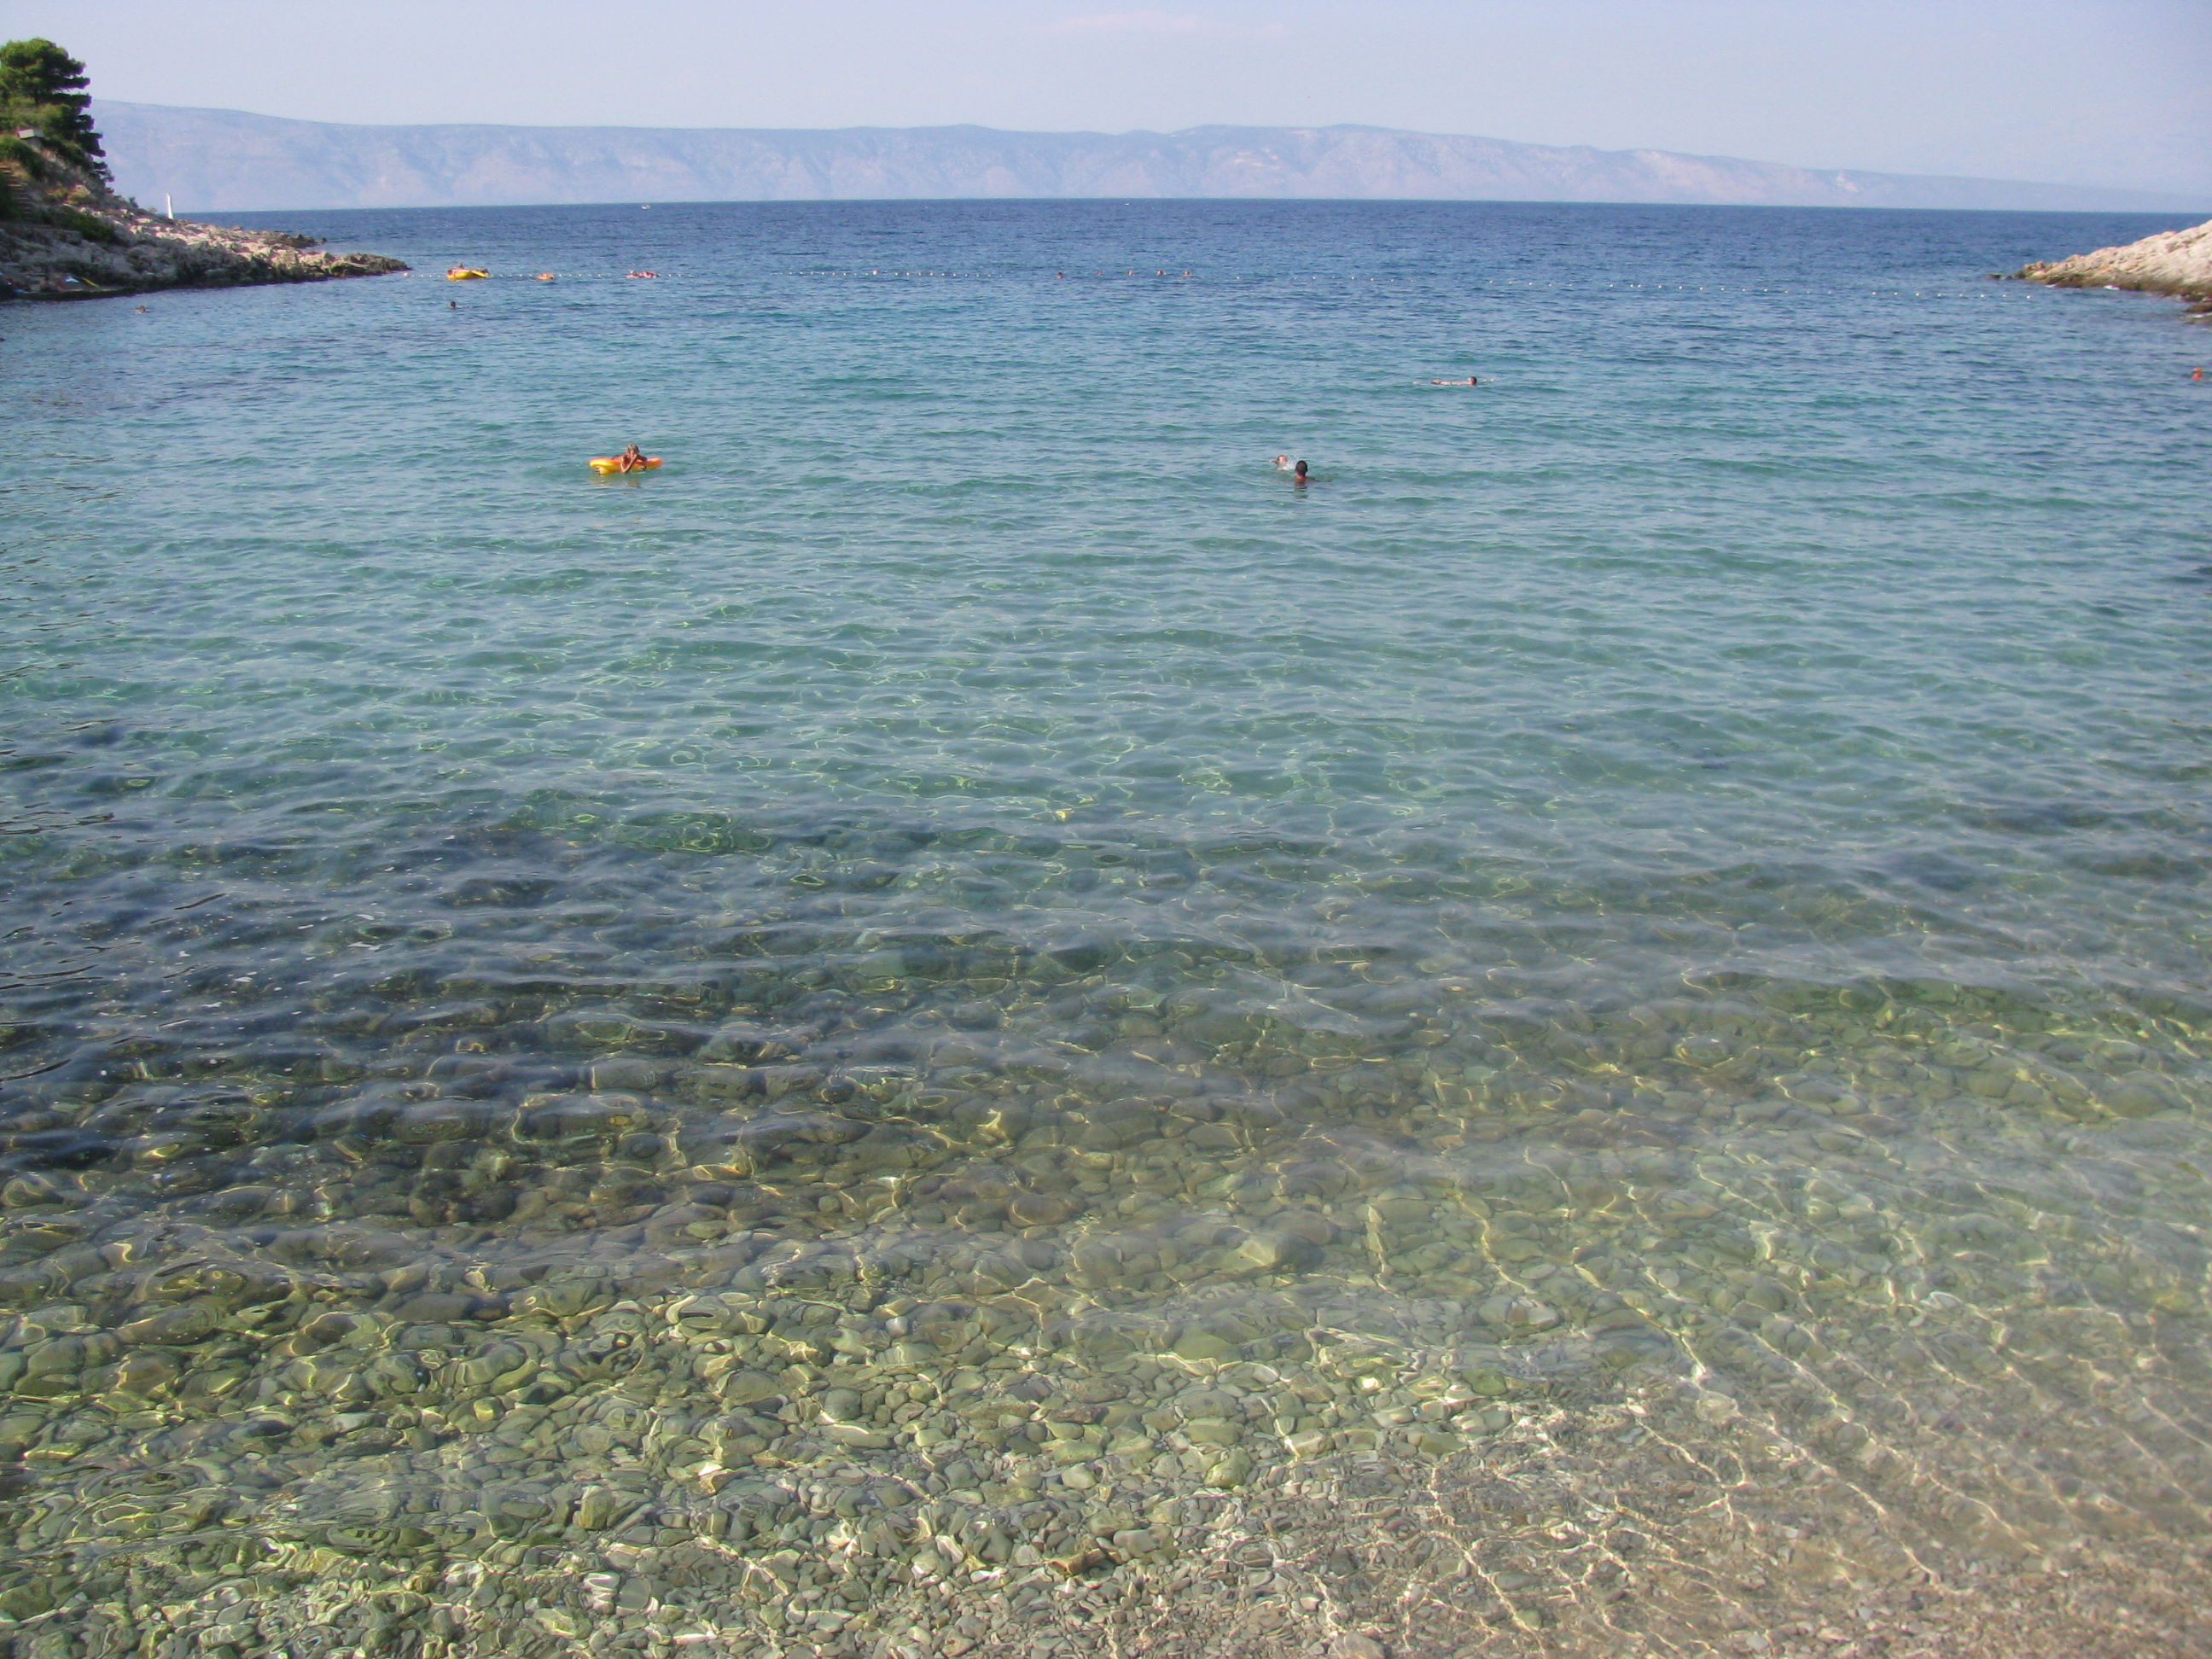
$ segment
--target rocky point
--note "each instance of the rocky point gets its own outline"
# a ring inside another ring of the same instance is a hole
[[[42,152],[37,171],[12,169],[0,224],[0,297],[80,298],[173,289],[317,281],[404,271],[404,264],[381,254],[328,252],[316,239],[285,233],[213,226],[150,215],[109,188],[97,174],[58,155]],[[19,136],[19,146],[34,142]]]

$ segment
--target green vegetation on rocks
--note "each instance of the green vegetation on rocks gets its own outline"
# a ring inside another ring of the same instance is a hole
[[[0,45],[0,122],[11,135],[30,130],[57,155],[75,166],[106,176],[102,145],[89,113],[90,99],[84,64],[49,40],[36,38]]]
[[[380,255],[330,255],[307,238],[181,222],[149,215],[112,189],[100,137],[90,118],[84,66],[52,41],[34,38],[0,46],[0,296],[79,298],[174,288],[319,280],[404,270],[404,264]]]

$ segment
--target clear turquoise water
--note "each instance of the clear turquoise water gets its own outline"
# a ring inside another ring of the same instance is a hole
[[[464,1532],[317,1533],[319,1479],[420,1483],[512,1409],[586,1413],[597,1386],[456,1382],[486,1343],[573,1340],[606,1300],[776,1295],[775,1261],[812,1259],[863,1373],[896,1375],[915,1307],[958,1310],[939,1345],[986,1376],[1024,1366],[1201,1364],[1328,1367],[1316,1323],[1508,1373],[1725,1395],[1862,1494],[1887,1478],[1854,1434],[1887,1436],[1900,1532],[2045,1551],[2098,1536],[2116,1509],[2177,1535],[2203,1523],[2208,691],[2204,342],[2166,301],[1988,283],[1984,274],[2164,228],[2128,216],[1154,203],[635,207],[337,215],[317,232],[413,261],[413,277],[7,311],[0,994],[6,1024],[8,1443],[34,1474],[18,1559],[99,1562],[103,1537],[198,1537],[176,1505],[95,1504],[85,1459],[152,1465],[215,1425],[273,1412],[297,1443],[217,1466],[231,1534],[383,1555],[479,1550]],[[451,1357],[423,1393],[362,1381],[340,1430],[297,1331],[335,1308],[364,1353]],[[1057,1489],[983,1438],[956,1467],[901,1425],[881,1467],[1015,1504]],[[1213,1455],[1167,1432],[1103,1478],[1202,1484]],[[1295,1211],[1321,1224],[1268,1275],[1237,1253]],[[668,464],[644,479],[595,480],[581,463],[635,438]],[[598,1534],[560,1516],[505,1540],[549,1561]],[[1278,1404],[1254,1459],[1340,1420]],[[726,1522],[666,1497],[641,1546]],[[152,1307],[199,1309],[179,1340],[116,1336]],[[800,1430],[756,1450],[784,1469],[830,1455]],[[538,1472],[546,1491],[594,1478],[562,1441]],[[264,1293],[173,1279],[210,1261]],[[1028,1328],[988,1316],[1027,1273]],[[576,1282],[566,1327],[531,1299]]]

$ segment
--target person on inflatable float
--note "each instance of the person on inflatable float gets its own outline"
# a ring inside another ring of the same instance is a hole
[[[629,444],[617,459],[618,462],[617,471],[625,473],[638,471],[647,470],[647,459],[634,441]]]

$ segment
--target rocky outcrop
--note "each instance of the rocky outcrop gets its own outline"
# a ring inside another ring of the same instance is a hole
[[[146,213],[82,170],[49,158],[35,179],[19,174],[8,181],[9,215],[0,217],[0,295],[27,298],[79,298],[179,288],[320,281],[405,270],[400,261],[374,254],[328,252],[313,238],[170,220]]]
[[[2112,287],[2171,295],[2200,301],[2192,310],[2201,313],[2212,311],[2212,221],[2191,228],[2152,235],[2130,245],[2106,248],[2053,262],[2030,264],[2016,274],[2022,279],[2063,287]]]

